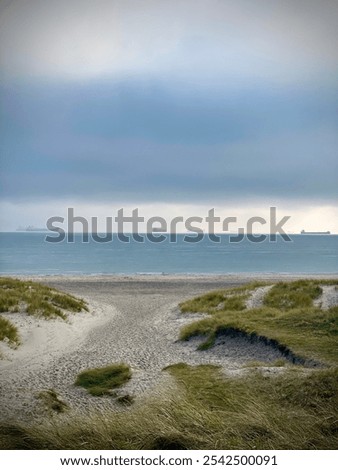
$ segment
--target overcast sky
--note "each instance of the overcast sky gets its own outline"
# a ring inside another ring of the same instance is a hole
[[[156,215],[199,215],[208,207],[217,207],[228,215],[259,215],[275,204],[292,217],[288,230],[313,229],[338,231],[337,197],[338,163],[337,101],[338,81],[338,2],[333,0],[77,0],[0,0],[0,107],[1,195],[1,230],[11,230],[20,225],[43,225],[46,217],[63,214],[70,204],[84,215],[101,216],[118,207],[142,207],[150,216],[156,207]]]

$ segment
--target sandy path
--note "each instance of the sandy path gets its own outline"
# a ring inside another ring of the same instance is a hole
[[[26,328],[24,343],[17,351],[11,352],[7,361],[0,361],[0,413],[3,419],[16,418],[25,419],[35,417],[38,411],[35,396],[40,390],[54,388],[73,409],[86,410],[90,407],[101,408],[114,403],[110,397],[98,398],[91,397],[86,391],[73,385],[76,376],[82,370],[122,361],[131,365],[133,377],[123,392],[141,397],[167,377],[161,371],[167,365],[182,362],[190,364],[212,363],[222,365],[230,374],[251,360],[272,361],[281,357],[280,353],[268,346],[258,343],[253,344],[244,339],[229,338],[226,342],[208,351],[196,351],[196,341],[186,342],[177,342],[180,326],[197,318],[190,315],[183,316],[176,306],[183,300],[210,290],[237,286],[248,281],[244,278],[228,278],[216,277],[169,278],[56,278],[45,280],[50,285],[86,299],[90,303],[91,313],[72,316],[70,324],[58,320],[51,322],[37,320],[40,326],[33,323],[30,330]]]
[[[338,291],[334,285],[332,286],[324,286],[323,284],[322,289],[322,294],[319,298],[315,300],[314,304],[325,310],[338,305]]]
[[[248,309],[252,309],[262,307],[264,298],[268,291],[274,286],[270,285],[272,286],[266,286],[260,287],[254,290],[246,302],[246,308]]]

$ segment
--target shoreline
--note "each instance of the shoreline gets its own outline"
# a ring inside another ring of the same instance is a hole
[[[126,280],[130,281],[147,280],[156,281],[167,280],[171,281],[187,279],[185,280],[217,281],[221,280],[230,281],[234,281],[246,279],[249,281],[254,280],[284,280],[301,278],[308,279],[338,279],[338,273],[305,273],[299,272],[295,273],[281,272],[254,272],[232,273],[166,273],[161,273],[107,273],[87,273],[75,274],[71,273],[57,274],[33,274],[11,273],[0,273],[0,277],[11,277],[26,280],[40,280],[47,279],[52,281],[71,280],[91,280],[96,282],[101,281],[122,281]]]

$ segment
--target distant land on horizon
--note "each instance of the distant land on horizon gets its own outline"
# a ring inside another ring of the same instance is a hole
[[[29,225],[25,227],[19,226],[16,230],[16,232],[55,232],[57,231],[52,231],[47,228],[43,227],[36,227],[32,225]],[[303,229],[300,233],[292,232],[286,232],[287,234],[292,235],[336,235],[330,231],[307,231]],[[214,235],[236,235],[238,232],[215,232]],[[258,235],[262,234],[269,235],[274,233],[264,232],[259,233],[257,232],[246,232],[245,235],[249,234]],[[106,233],[119,234],[116,231],[112,232],[102,231],[98,231],[98,233]],[[64,233],[93,233],[91,232],[81,232],[83,231],[67,232]],[[160,232],[156,229],[156,233],[170,234],[172,232]],[[181,234],[194,233],[196,232],[177,232],[177,234]],[[131,235],[134,232],[123,232],[123,233]],[[140,234],[146,234],[146,232],[140,232]],[[208,232],[205,232],[204,235],[208,235]]]

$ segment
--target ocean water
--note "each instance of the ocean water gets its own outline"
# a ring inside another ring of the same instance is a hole
[[[292,242],[286,242],[280,237],[274,242],[253,243],[245,239],[240,243],[229,243],[229,235],[222,235],[220,243],[211,242],[206,236],[200,243],[188,243],[183,241],[183,235],[177,235],[177,243],[170,243],[168,239],[160,244],[147,241],[140,243],[133,241],[126,243],[119,241],[115,235],[111,243],[98,243],[91,240],[87,243],[82,243],[82,235],[76,233],[74,244],[64,241],[60,243],[49,243],[45,241],[46,233],[38,232],[22,232],[8,233],[2,232],[0,236],[0,273],[5,274],[42,274],[46,275],[61,274],[71,275],[156,273],[173,274],[191,273],[196,274],[266,273],[338,273],[338,235],[291,235]]]

